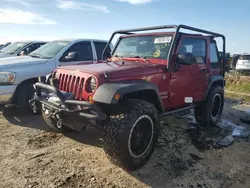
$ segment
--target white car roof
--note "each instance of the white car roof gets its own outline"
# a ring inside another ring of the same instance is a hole
[[[45,41],[33,40],[22,40],[18,41],[15,41],[11,43],[19,42],[32,43],[46,43],[49,41]]]
[[[66,39],[62,39],[52,40],[55,41],[68,41],[72,42],[87,41],[93,41],[104,42],[108,42],[108,40],[97,39],[89,38],[76,39],[74,38],[64,38]]]

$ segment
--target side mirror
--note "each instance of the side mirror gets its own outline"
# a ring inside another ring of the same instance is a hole
[[[175,61],[179,64],[187,65],[191,65],[192,64],[192,60],[193,56],[192,54],[178,54],[177,57],[177,61]]]
[[[78,55],[77,52],[69,52],[67,56],[65,56],[65,59],[68,61],[72,61],[77,60]]]
[[[105,60],[106,59],[111,58],[111,52],[107,50],[106,50],[103,55],[103,59]]]

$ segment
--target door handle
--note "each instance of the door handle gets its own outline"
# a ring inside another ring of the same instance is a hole
[[[204,67],[200,69],[200,72],[205,73],[206,73],[206,68]]]

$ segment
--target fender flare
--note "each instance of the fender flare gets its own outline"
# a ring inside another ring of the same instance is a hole
[[[218,84],[221,85],[224,89],[225,84],[225,80],[224,80],[223,76],[221,76],[215,75],[217,76],[212,76],[209,78],[209,82],[207,90],[204,97],[204,99],[205,101],[207,97],[209,93],[209,92],[214,84],[216,83],[220,83]]]
[[[121,99],[124,95],[131,93],[139,91],[151,90],[151,91],[155,92],[156,95],[159,103],[160,105],[160,111],[163,112],[164,112],[164,106],[158,89],[156,85],[146,81],[134,81],[132,82],[127,82],[109,83],[105,83],[98,87],[93,96],[93,100],[97,102],[109,104],[116,104],[119,102],[119,98],[118,101],[115,97],[115,95],[119,94]]]

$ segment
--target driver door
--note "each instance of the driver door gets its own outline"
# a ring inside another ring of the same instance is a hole
[[[206,37],[198,36],[186,36],[182,36],[177,49],[175,55],[178,56],[178,54],[188,54],[192,56],[192,61],[188,64],[179,64],[178,62],[174,62],[178,67],[177,71],[171,73],[170,88],[170,100],[173,107],[176,108],[184,107],[189,104],[197,102],[202,100],[208,86],[209,72],[209,64],[208,66],[209,59],[209,55],[207,50],[209,42]]]
[[[74,44],[67,50],[64,53],[61,57],[59,61],[60,61],[61,66],[73,65],[80,64],[84,64],[93,63],[93,59],[92,46],[90,41],[86,41],[82,42],[78,42]],[[65,57],[71,52],[76,52],[77,54],[77,55],[76,59],[69,60]]]

